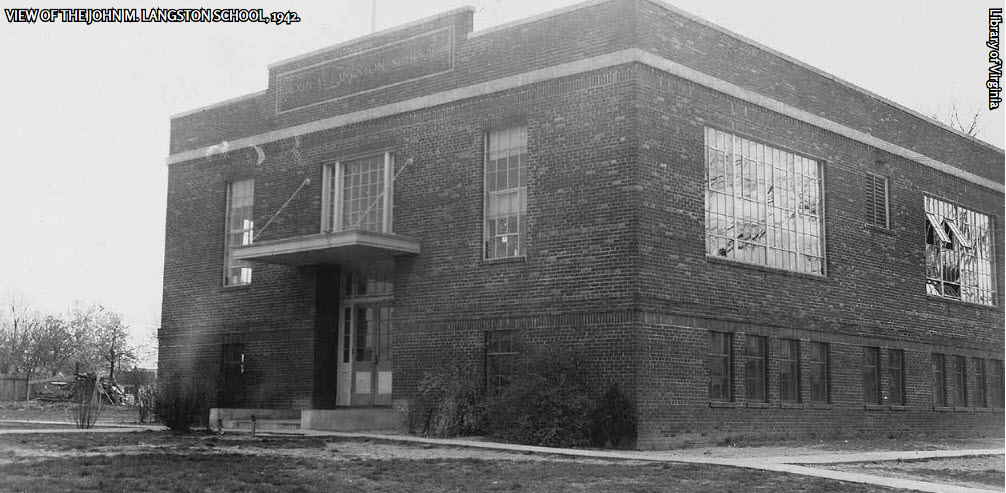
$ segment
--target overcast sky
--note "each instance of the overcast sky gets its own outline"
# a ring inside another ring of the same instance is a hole
[[[297,11],[302,21],[294,25],[228,24],[12,24],[0,17],[0,50],[5,74],[0,79],[0,150],[0,296],[18,294],[44,312],[63,312],[73,300],[96,301],[123,314],[135,331],[147,330],[159,319],[163,260],[169,115],[266,89],[267,64],[370,33],[370,1],[276,2],[198,0],[194,2],[25,1],[19,4],[3,0],[4,7],[160,7],[238,7]],[[940,1],[673,0],[674,5],[926,115],[945,113],[955,103],[965,114],[980,111],[981,138],[1001,148],[1004,144],[1004,109],[987,110],[988,9],[1003,3],[983,1]],[[378,0],[377,28],[384,29],[464,5],[474,5],[476,30],[578,3],[571,0]]]

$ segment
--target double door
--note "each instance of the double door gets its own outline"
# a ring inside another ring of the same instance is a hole
[[[392,367],[391,363],[392,325],[393,308],[390,300],[375,301],[344,299],[339,326],[339,354],[338,361],[337,406],[391,406],[392,388]]]

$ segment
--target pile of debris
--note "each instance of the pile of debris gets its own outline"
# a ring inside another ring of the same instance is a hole
[[[104,404],[117,405],[122,404],[126,396],[120,387],[103,377],[99,379],[92,373],[75,375],[73,381],[51,381],[33,387],[33,398],[43,402],[78,402],[93,390],[97,379],[98,386],[97,391]]]

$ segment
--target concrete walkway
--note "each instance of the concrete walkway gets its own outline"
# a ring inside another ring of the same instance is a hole
[[[458,439],[437,439],[409,436],[362,433],[332,432],[304,430],[295,433],[307,436],[357,438],[388,441],[488,449],[492,450],[595,458],[666,462],[676,462],[719,465],[788,473],[934,493],[977,493],[1002,492],[1002,489],[983,489],[908,479],[888,477],[856,472],[838,471],[808,466],[804,464],[830,464],[854,462],[908,460],[986,455],[1004,455],[1004,449],[977,449],[825,453],[794,456],[747,456],[719,457],[708,454],[702,450],[651,451],[636,451],[592,450],[542,447]],[[755,453],[757,448],[745,449]]]
[[[335,437],[484,449],[520,453],[659,462],[671,462],[718,465],[788,473],[896,488],[936,493],[984,493],[1005,491],[1001,489],[983,489],[855,472],[830,470],[811,466],[855,462],[909,460],[974,456],[979,455],[1004,455],[1004,449],[969,449],[912,451],[846,452],[835,453],[814,451],[800,455],[779,456],[765,455],[757,447],[731,449],[728,457],[709,452],[717,449],[692,449],[668,451],[631,451],[554,448],[460,439],[438,439],[404,435],[306,430],[292,430],[287,432],[264,431],[257,434],[275,436],[290,435],[320,437]],[[83,429],[72,428],[30,429],[0,429],[0,435],[33,433],[91,433],[160,431],[166,428],[158,425],[100,423],[101,428]],[[63,422],[21,421],[3,420],[0,423],[69,425]],[[232,433],[248,433],[243,430],[228,431]]]

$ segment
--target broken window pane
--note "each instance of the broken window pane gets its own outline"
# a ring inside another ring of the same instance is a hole
[[[929,196],[924,199],[926,219],[926,249],[925,253],[927,285],[927,294],[953,298],[986,305],[993,305],[995,296],[992,275],[994,267],[990,232],[991,222],[988,216]]]

